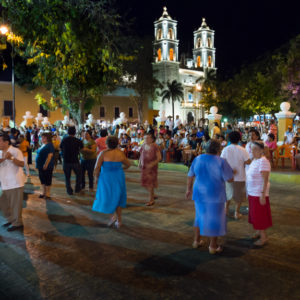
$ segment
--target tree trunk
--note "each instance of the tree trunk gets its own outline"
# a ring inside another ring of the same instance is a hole
[[[76,97],[69,100],[69,110],[72,115],[77,126],[83,125],[84,121],[84,100],[80,101],[81,100]],[[77,103],[76,102],[78,103],[78,109],[75,109],[73,103]]]
[[[144,102],[142,97],[139,97],[137,102],[138,114],[138,120],[139,124],[142,124],[143,122],[143,102]]]
[[[173,125],[174,127],[174,122],[175,118],[174,117],[174,102],[172,98],[172,113],[173,121]]]

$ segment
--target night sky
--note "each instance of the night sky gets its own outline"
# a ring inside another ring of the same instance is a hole
[[[202,17],[205,17],[209,27],[215,31],[216,63],[218,71],[221,75],[230,75],[242,65],[254,61],[260,56],[279,47],[298,34],[300,34],[300,0],[290,0],[280,1],[280,5],[276,0],[251,0],[227,1],[223,0],[213,1],[171,1],[153,0],[149,1],[133,0],[119,0],[121,10],[131,8],[131,16],[136,18],[135,29],[140,36],[147,35],[153,36],[154,32],[153,22],[161,16],[163,11],[163,6],[167,6],[168,11],[170,16],[178,21],[178,36],[180,48],[180,54],[187,51],[192,55],[193,41],[193,31],[201,26],[202,21]]]
[[[170,16],[178,21],[178,35],[180,50],[180,54],[187,52],[192,56],[193,40],[193,31],[201,26],[202,17],[205,17],[209,27],[215,31],[216,63],[219,75],[226,76],[234,73],[234,71],[239,69],[241,65],[252,62],[258,57],[281,46],[295,36],[300,33],[300,0],[273,1],[267,0],[253,0],[227,1],[223,0],[213,1],[172,1],[152,0],[148,1],[138,0],[116,0],[120,14],[129,16],[128,18],[135,18],[132,28],[133,32],[137,33],[140,37],[147,36],[153,37],[154,31],[153,22],[161,16],[163,11],[163,6],[167,6]],[[0,71],[0,81],[3,76]]]

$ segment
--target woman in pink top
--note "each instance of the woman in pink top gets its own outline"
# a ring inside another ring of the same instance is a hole
[[[258,246],[262,246],[266,244],[268,240],[266,233],[266,229],[272,226],[272,221],[270,205],[269,200],[269,186],[270,188],[269,177],[271,168],[270,163],[264,155],[264,143],[260,141],[256,141],[252,143],[251,149],[252,147],[253,160],[248,169],[247,174],[247,190],[249,205],[249,211],[248,222],[253,225],[253,228],[257,231],[253,237],[254,238],[259,238],[254,244]]]
[[[275,138],[274,140],[277,141],[277,132],[278,130],[276,125],[275,120],[271,120],[270,123],[269,133],[272,133],[273,134]]]
[[[265,142],[269,149],[270,157],[270,159],[269,157],[271,164],[272,162],[272,167],[274,167],[273,156],[274,151],[276,151],[277,147],[277,141],[276,143],[274,134],[270,133],[269,135],[268,133],[268,138],[266,142]]]
[[[107,136],[108,134],[106,129],[102,129],[100,132],[100,138],[96,139],[96,142],[95,140],[97,147],[97,154],[98,156],[100,152],[101,152],[107,148],[106,142]]]

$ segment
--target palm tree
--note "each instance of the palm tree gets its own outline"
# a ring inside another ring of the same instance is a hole
[[[161,94],[162,98],[162,102],[165,102],[163,101],[168,100],[168,102],[172,101],[172,111],[173,123],[174,121],[174,102],[178,100],[179,101],[183,99],[184,97],[183,88],[182,84],[178,82],[175,80],[174,80],[171,82],[173,83],[167,82],[167,86],[165,90],[163,90]]]
[[[207,67],[204,71],[204,76],[200,76],[196,81],[196,84],[200,82],[201,86],[201,101],[205,108],[209,110],[209,107],[213,105],[217,105],[216,100],[217,102],[217,97],[216,90],[217,92],[216,84],[217,86],[216,77],[216,70],[214,69],[207,69]]]

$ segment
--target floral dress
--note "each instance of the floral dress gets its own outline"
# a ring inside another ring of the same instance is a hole
[[[140,157],[141,179],[141,184],[143,187],[150,188],[157,188],[158,184],[157,179],[158,170],[158,166],[157,163],[154,167],[150,168],[147,168],[147,165],[151,163],[156,160],[157,160],[157,154],[160,150],[158,145],[154,143],[150,144],[152,145],[143,144],[140,151],[141,155]]]

